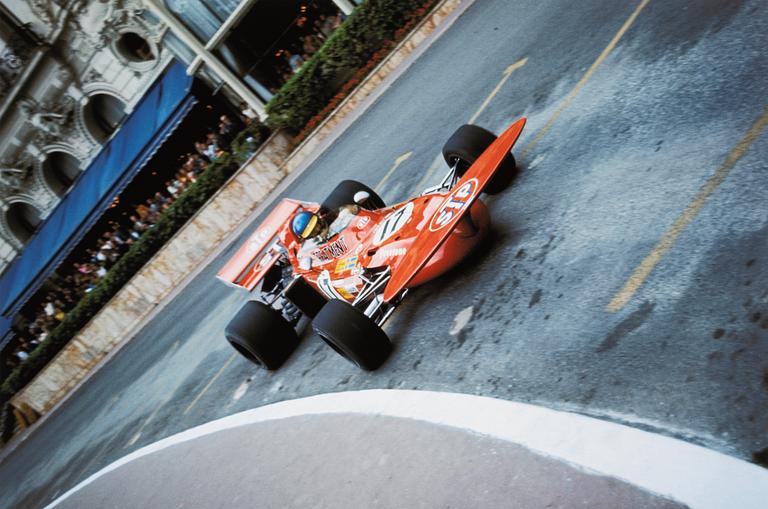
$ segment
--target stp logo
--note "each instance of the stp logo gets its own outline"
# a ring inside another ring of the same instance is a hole
[[[456,218],[460,216],[464,209],[470,204],[476,193],[478,188],[478,182],[475,177],[452,191],[434,215],[430,224],[430,231],[435,232],[451,224]]]

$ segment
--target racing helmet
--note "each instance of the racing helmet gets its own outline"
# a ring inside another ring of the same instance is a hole
[[[295,215],[292,221],[292,230],[296,236],[303,240],[309,239],[321,234],[325,229],[325,221],[317,214],[307,211],[301,211]]]

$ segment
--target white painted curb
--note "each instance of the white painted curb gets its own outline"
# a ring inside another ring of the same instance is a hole
[[[85,480],[46,507],[53,508],[74,493],[108,473],[132,461],[179,443],[190,441],[216,432],[265,421],[310,415],[351,413],[408,418],[467,430],[522,445],[532,450],[598,473],[621,479],[641,488],[685,504],[694,509],[720,509],[727,507],[746,509],[764,509],[768,503],[768,470],[738,459],[689,443],[621,425],[584,416],[515,402],[471,395],[422,391],[384,390],[369,390],[327,394],[277,403],[243,412],[201,425],[142,448],[111,464]]]

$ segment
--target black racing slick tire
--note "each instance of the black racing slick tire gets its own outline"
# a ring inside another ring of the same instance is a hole
[[[329,346],[342,356],[364,370],[373,371],[382,365],[392,351],[392,344],[384,331],[371,319],[347,302],[333,298],[322,308],[313,321],[313,329]]]
[[[480,156],[497,138],[493,133],[479,126],[468,124],[459,127],[444,145],[442,151],[444,159],[449,166],[453,166],[458,160],[457,173],[460,178]],[[507,188],[514,178],[516,167],[514,156],[510,153],[504,160],[494,176],[486,185],[483,191],[491,195],[500,193]]]
[[[385,202],[380,198],[376,192],[364,184],[353,180],[343,180],[336,187],[322,203],[322,207],[328,210],[334,210],[346,205],[354,204],[354,195],[360,191],[366,191],[369,195],[368,200],[362,205],[364,209],[373,210],[380,209],[386,207]]]
[[[225,332],[226,339],[238,352],[249,360],[270,370],[277,370],[298,346],[299,338],[293,326],[284,318],[280,312],[259,301],[248,301],[238,312],[226,327]]]

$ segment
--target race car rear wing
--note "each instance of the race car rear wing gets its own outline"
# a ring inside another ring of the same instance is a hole
[[[453,188],[433,215],[429,223],[418,235],[409,249],[407,255],[403,257],[392,268],[392,276],[383,293],[383,300],[389,301],[397,296],[424,266],[449,236],[461,218],[470,210],[471,206],[509,153],[519,137],[527,119],[523,117],[514,123],[491,144],[467,171]]]
[[[302,205],[299,201],[284,198],[270,213],[232,258],[217,272],[217,277],[226,283],[245,288],[249,291],[253,290],[279,258],[280,254],[277,235],[282,227],[291,219],[298,208]]]

